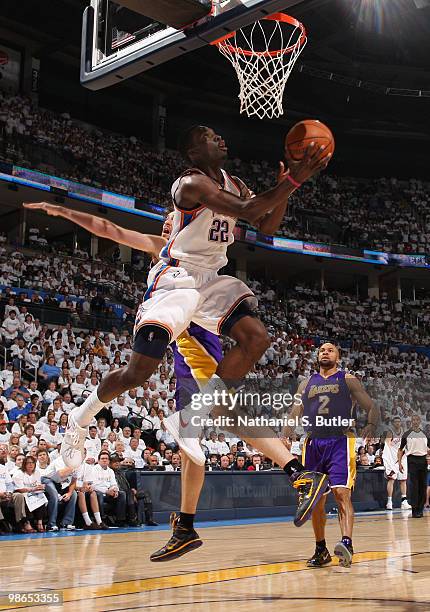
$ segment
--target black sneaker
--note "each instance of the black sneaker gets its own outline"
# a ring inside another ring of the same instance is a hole
[[[334,552],[335,556],[339,558],[339,565],[343,567],[350,567],[352,563],[353,555],[353,550],[352,546],[348,546],[341,541],[335,545]]]
[[[154,562],[160,562],[172,560],[200,547],[203,543],[194,529],[189,529],[182,527],[179,523],[179,516],[174,513],[172,513],[170,517],[170,524],[173,530],[173,534],[165,546],[155,552],[150,556],[150,560]]]
[[[149,520],[145,522],[145,525],[148,526],[158,526],[158,523],[152,520]]]
[[[101,523],[97,525],[97,529],[100,530],[109,530],[109,526],[105,523],[102,521]]]
[[[327,548],[321,550],[316,549],[314,554],[307,562],[307,567],[315,567],[313,568],[324,567],[332,562],[332,558]]]
[[[321,497],[326,492],[328,485],[328,479],[327,475],[317,472],[305,471],[293,476],[292,486],[298,490],[299,500],[294,522],[296,527],[302,526],[306,521],[310,519],[313,509]]]

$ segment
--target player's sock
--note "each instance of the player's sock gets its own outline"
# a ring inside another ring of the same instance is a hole
[[[346,536],[343,536],[342,539],[342,543],[349,548],[352,548],[352,539]]]
[[[304,466],[298,461],[299,460],[295,458],[291,460],[284,466],[283,470],[291,477],[296,473],[304,471]]]
[[[82,512],[82,517],[86,525],[86,526],[90,526],[92,522],[89,516],[89,514],[88,512],[84,512],[83,514]]]
[[[387,499],[387,503],[392,502],[392,497],[388,497]],[[403,497],[402,500],[403,502]]]
[[[98,525],[100,525],[102,523],[101,516],[100,512],[94,512],[94,517],[97,524]]]
[[[325,539],[321,540],[316,542],[316,550],[317,552],[321,552],[325,550],[327,548]]]
[[[195,514],[191,514],[180,512],[179,523],[178,523],[180,526],[190,530],[194,529],[194,520]]]
[[[76,424],[83,428],[87,427],[91,422],[93,418],[105,405],[98,397],[97,392],[98,386],[87,398],[82,405],[73,409],[73,416],[75,420]]]

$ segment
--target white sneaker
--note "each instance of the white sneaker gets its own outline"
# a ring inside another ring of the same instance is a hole
[[[177,412],[162,420],[166,429],[172,436],[178,444],[180,448],[189,458],[193,462],[198,465],[205,466],[206,458],[202,450],[198,437],[198,428],[191,424],[191,417],[196,414],[190,410],[185,409]]]
[[[392,510],[393,508],[392,501],[388,501],[386,505],[386,509],[388,510]]]
[[[76,469],[84,462],[84,445],[88,429],[80,427],[76,422],[73,413],[69,413],[67,428],[61,445],[60,454],[66,466]]]
[[[408,510],[412,509],[412,508],[411,504],[410,506],[407,500],[403,500],[401,504],[401,509],[404,510]]]

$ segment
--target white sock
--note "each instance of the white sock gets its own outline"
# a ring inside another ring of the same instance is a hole
[[[91,521],[92,522],[89,516],[89,513],[87,512],[85,512],[81,514],[86,525],[87,526],[91,525]]]
[[[392,497],[388,497],[387,501],[390,502],[392,501]]]
[[[73,417],[78,425],[83,428],[89,426],[93,418],[106,404],[100,401],[97,394],[98,387],[91,392],[91,393],[81,406],[77,407],[72,410]]]
[[[102,521],[101,518],[100,512],[94,512],[94,515],[97,525],[100,525]]]

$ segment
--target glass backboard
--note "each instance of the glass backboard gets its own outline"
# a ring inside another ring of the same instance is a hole
[[[302,0],[214,0],[211,14],[184,29],[177,29],[162,24],[140,14],[129,11],[125,19],[119,4],[109,0],[91,0],[91,4],[84,11],[82,34],[81,65],[81,82],[85,87],[95,90],[104,88],[148,70],[175,57],[189,52],[206,45],[243,26],[254,22],[263,17],[298,4]]]

